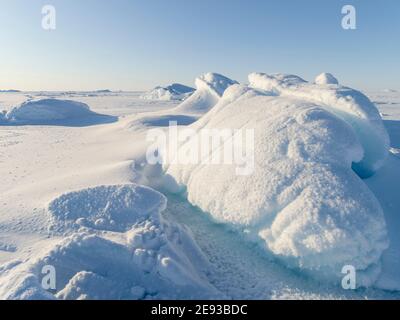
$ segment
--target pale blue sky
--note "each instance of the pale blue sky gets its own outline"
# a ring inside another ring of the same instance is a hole
[[[204,72],[215,71],[240,81],[245,81],[248,73],[255,71],[271,73],[276,72],[295,73],[311,81],[319,72],[328,71],[336,75],[342,83],[361,89],[400,88],[400,0],[225,0],[75,0],[0,0],[0,89],[14,88],[24,90],[84,90],[103,89],[140,90],[175,82],[192,85],[195,77]],[[344,4],[353,4],[357,10],[357,30],[347,32],[341,28],[341,9]],[[41,9],[44,4],[53,4],[57,11],[57,30],[48,32],[41,28]]]

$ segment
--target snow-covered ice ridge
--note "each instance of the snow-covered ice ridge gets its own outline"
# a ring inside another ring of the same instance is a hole
[[[145,93],[141,97],[142,99],[149,100],[184,100],[190,96],[196,89],[177,83],[172,84],[166,87],[162,87],[160,86],[156,87],[150,91]]]
[[[272,253],[287,265],[298,268],[318,278],[338,280],[344,265],[353,265],[358,271],[358,285],[368,286],[374,283],[380,273],[380,257],[388,245],[387,233],[383,213],[379,203],[362,179],[371,176],[384,164],[389,148],[389,140],[378,111],[366,96],[355,90],[339,85],[334,77],[326,74],[318,77],[315,85],[293,75],[252,73],[249,77],[249,85],[231,84],[223,93],[209,112],[190,126],[199,132],[203,129],[255,129],[255,173],[248,176],[237,176],[234,165],[199,165],[164,164],[166,173],[174,178],[186,190],[189,201],[211,215],[216,221],[226,223],[235,229],[242,231],[245,239],[259,243],[268,253]],[[179,146],[184,150],[198,137],[193,137]],[[176,109],[191,107],[189,99]],[[192,102],[193,109],[197,110],[196,100]],[[203,90],[201,84],[196,93]]]
[[[282,97],[289,97],[307,100],[307,101],[314,102],[330,112],[334,114],[349,124],[353,129],[363,147],[363,160],[354,163],[354,168],[360,176],[365,177],[371,176],[375,172],[382,166],[387,156],[389,148],[389,138],[378,110],[374,104],[363,94],[359,91],[338,85],[337,79],[329,74],[323,74],[317,77],[316,84],[310,84],[297,76],[287,75],[269,75],[257,73],[249,75],[250,86],[257,89],[276,94]]]
[[[222,75],[215,73],[207,73],[200,76],[195,80],[196,87],[196,91],[187,99],[174,110],[176,113],[189,114],[201,115],[205,113],[211,109],[219,100],[223,94],[226,89],[230,86],[239,82],[228,78]]]

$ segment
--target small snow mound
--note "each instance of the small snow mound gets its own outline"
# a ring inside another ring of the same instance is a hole
[[[383,89],[383,92],[388,93],[397,93],[398,91],[394,89]]]
[[[84,227],[103,230],[118,231],[126,231],[135,223],[152,215],[157,214],[165,208],[166,204],[166,198],[161,194],[147,187],[131,184],[133,185],[100,186],[69,193],[62,195],[50,203],[48,208],[53,220],[51,227],[51,231],[63,231],[69,228],[75,228]]]
[[[196,78],[195,82],[197,90],[186,100],[175,109],[177,113],[186,114],[198,114],[196,115],[204,114],[217,104],[227,88],[235,84],[238,84],[238,82],[230,79],[222,75],[215,73],[207,73],[197,78]]]
[[[87,105],[83,103],[69,100],[47,99],[35,101],[28,101],[21,104],[21,105],[10,110],[5,116],[8,121],[18,123],[35,123],[39,122],[42,123],[48,121],[55,121],[73,119],[85,117],[96,114],[91,111]]]
[[[326,85],[331,84],[338,85],[339,83],[338,81],[332,74],[328,73],[322,73],[315,78],[315,83],[319,85]]]
[[[184,100],[190,96],[196,89],[177,83],[171,85],[166,87],[161,87],[159,86],[148,92],[142,95],[141,98],[147,100],[160,100],[164,101],[179,100]]]

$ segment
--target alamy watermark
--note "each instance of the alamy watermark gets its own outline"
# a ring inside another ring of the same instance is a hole
[[[237,175],[249,175],[253,173],[254,169],[254,129],[204,129],[196,130],[192,128],[179,128],[177,122],[171,121],[168,128],[167,132],[161,129],[150,129],[147,134],[146,140],[153,143],[149,147],[146,153],[146,159],[149,165],[161,164],[200,165],[236,165],[235,171]]]
[[[55,290],[56,288],[56,270],[54,266],[50,265],[46,265],[42,267],[41,274],[42,274],[41,285],[44,290]]]
[[[342,11],[341,11],[343,15],[341,24],[343,29],[348,30],[355,30],[357,27],[356,10],[354,6],[352,5],[346,5],[342,7]]]
[[[341,273],[345,275],[343,276],[341,284],[343,289],[348,290],[355,290],[356,288],[356,268],[352,265],[346,265],[342,267]]]
[[[357,22],[356,9],[354,5],[347,4],[342,7],[341,12],[342,16],[341,25],[344,30],[353,30],[357,29]],[[51,30],[56,30],[56,8],[52,5],[48,4],[43,6],[41,10],[42,16],[41,24],[43,29],[48,31]]]
[[[52,5],[47,5],[43,6],[41,11],[42,15],[41,25],[44,30],[48,31],[55,30],[56,28],[56,10],[54,6]]]

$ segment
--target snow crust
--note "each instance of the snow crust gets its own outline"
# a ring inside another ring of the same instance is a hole
[[[166,205],[166,199],[163,195],[143,186],[133,185],[125,185],[121,186],[101,186],[75,192],[65,194],[54,200],[49,205],[49,212],[52,216],[53,220],[53,231],[59,227],[63,228],[75,226],[81,227],[81,226],[104,230],[124,232],[133,224],[137,221],[159,212],[163,211]]]
[[[359,272],[358,285],[369,286],[377,279],[380,269],[380,257],[388,245],[385,221],[381,207],[374,195],[360,178],[373,174],[385,161],[388,145],[387,135],[375,106],[363,94],[349,88],[313,85],[294,75],[280,75],[250,74],[250,86],[236,85],[230,86],[212,110],[191,126],[199,133],[201,129],[255,129],[254,157],[255,165],[253,175],[237,175],[236,165],[177,164],[173,162],[165,164],[166,174],[172,176],[186,191],[189,202],[209,213],[214,220],[226,223],[233,228],[242,231],[245,238],[255,242],[289,266],[299,268],[313,276],[336,281],[341,277],[342,267],[347,264],[353,265]],[[180,150],[185,150],[199,137],[194,137],[180,145]]]

